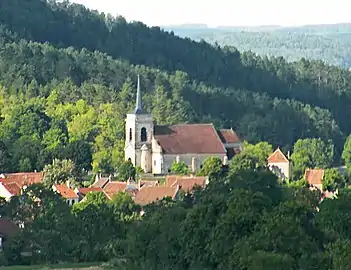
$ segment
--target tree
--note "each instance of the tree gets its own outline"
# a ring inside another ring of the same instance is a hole
[[[330,169],[326,169],[324,170],[323,185],[323,189],[326,190],[330,191],[334,191],[339,188],[344,187],[345,183],[345,179],[344,178],[336,168],[332,168]]]
[[[243,151],[245,154],[256,157],[257,159],[257,166],[259,167],[263,167],[266,165],[267,161],[267,159],[269,156],[273,151],[272,145],[266,142],[260,142],[256,144],[250,144],[246,142],[244,144]]]
[[[307,168],[329,168],[333,164],[334,156],[334,146],[331,141],[325,142],[319,138],[318,139],[314,138],[310,139],[300,139],[295,143],[292,156],[291,157],[293,164],[293,174],[295,179],[299,179],[303,174]]]
[[[118,176],[121,181],[126,181],[129,179],[135,180],[136,174],[136,170],[131,161],[129,160],[127,160],[120,165],[118,169]]]
[[[342,154],[342,159],[343,159],[348,170],[349,171],[351,171],[351,135],[349,135],[346,140],[344,146],[344,148]]]
[[[67,159],[62,160],[54,159],[52,163],[45,166],[43,171],[44,175],[43,181],[46,185],[50,187],[54,184],[61,184],[67,182],[65,181],[69,181],[73,184],[76,182],[75,167],[74,163],[70,160],[65,160]]]
[[[222,170],[223,164],[221,159],[217,157],[210,157],[206,159],[205,159],[203,163],[202,167],[198,174],[200,176],[205,176],[214,177],[217,175],[219,175]]]
[[[172,173],[183,175],[187,175],[189,172],[188,166],[184,163],[186,162],[180,161],[182,162],[178,162],[174,161],[170,169]]]
[[[253,155],[244,151],[234,156],[229,165],[231,175],[241,171],[250,170],[255,170],[259,168],[262,163],[262,159],[260,162],[259,158]]]

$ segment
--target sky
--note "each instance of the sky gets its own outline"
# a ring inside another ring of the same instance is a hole
[[[269,25],[296,26],[310,24],[329,24],[345,22],[351,22],[351,18],[350,14],[351,4],[351,0],[214,0],[175,0],[171,1],[167,0],[71,0],[74,2],[82,4],[91,9],[96,9],[102,12],[109,13],[115,16],[120,14],[129,21],[135,20],[140,21],[150,26],[155,26],[175,24],[196,23],[206,24],[210,26],[246,26]]]

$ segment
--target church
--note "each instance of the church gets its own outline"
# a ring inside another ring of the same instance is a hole
[[[138,75],[137,88],[137,93],[135,110],[126,116],[125,131],[125,160],[130,160],[134,165],[142,168],[145,173],[151,173],[155,175],[160,175],[169,173],[173,162],[184,162],[192,173],[194,173],[201,169],[203,161],[209,157],[217,157],[223,160],[223,164],[227,164],[230,159],[237,153],[242,151],[243,143],[233,129],[226,129],[216,130],[213,124],[181,124],[166,126],[155,125],[151,114],[143,110],[140,83],[140,78]]]

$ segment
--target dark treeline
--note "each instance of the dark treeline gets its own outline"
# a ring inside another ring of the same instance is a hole
[[[181,194],[177,201],[166,199],[144,207],[145,214],[140,217],[140,207],[136,206],[128,194],[118,193],[111,201],[107,201],[103,193],[89,193],[84,202],[78,203],[71,208],[56,194],[40,185],[30,187],[19,197],[14,197],[10,202],[0,201],[0,213],[19,223],[24,223],[24,228],[20,234],[5,243],[4,252],[0,253],[0,265],[13,264],[43,264],[63,262],[82,262],[109,261],[106,269],[193,269],[201,269],[275,270],[350,269],[351,261],[350,253],[351,245],[349,205],[351,199],[349,189],[344,189],[334,201],[327,199],[319,204],[321,193],[300,187],[289,187],[278,182],[273,174],[263,169],[253,170],[236,170],[234,165],[225,176],[222,171],[212,175],[211,181],[204,191],[196,189],[192,195]],[[29,253],[33,256],[20,256],[24,252]],[[41,198],[40,207],[36,198]]]
[[[351,114],[350,101],[351,73],[339,68],[326,65],[319,61],[312,62],[301,60],[295,63],[288,63],[282,58],[275,58],[259,57],[249,52],[241,53],[230,47],[214,47],[204,42],[197,43],[188,39],[183,39],[162,31],[157,27],[149,28],[139,22],[127,23],[123,17],[116,18],[88,10],[80,5],[50,1],[33,0],[29,1],[19,0],[15,1],[5,0],[0,2],[0,22],[21,37],[41,42],[49,42],[60,47],[86,48],[90,50],[98,50],[104,52],[113,57],[126,59],[133,64],[140,64],[170,71],[181,70],[186,72],[190,78],[220,87],[246,90],[257,93],[266,93],[272,97],[296,99],[301,102],[328,109],[343,131],[348,134],[351,130],[346,115]]]

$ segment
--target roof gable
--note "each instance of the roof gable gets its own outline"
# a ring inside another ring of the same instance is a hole
[[[280,149],[281,148],[277,148],[267,159],[268,163],[289,163],[289,161],[288,159]]]
[[[220,129],[218,132],[218,134],[222,142],[222,143],[226,144],[237,143],[241,141],[239,137],[233,129]]]
[[[308,184],[313,185],[322,185],[323,181],[324,173],[324,169],[306,169],[304,177],[306,180]]]
[[[217,132],[212,124],[182,124],[184,125],[162,126],[155,126],[154,132],[154,136],[157,141],[165,154],[225,154],[226,150],[217,133]]]
[[[13,182],[9,183],[4,183],[2,184],[6,189],[12,196],[20,195],[21,193],[22,186],[18,185],[16,182]]]

